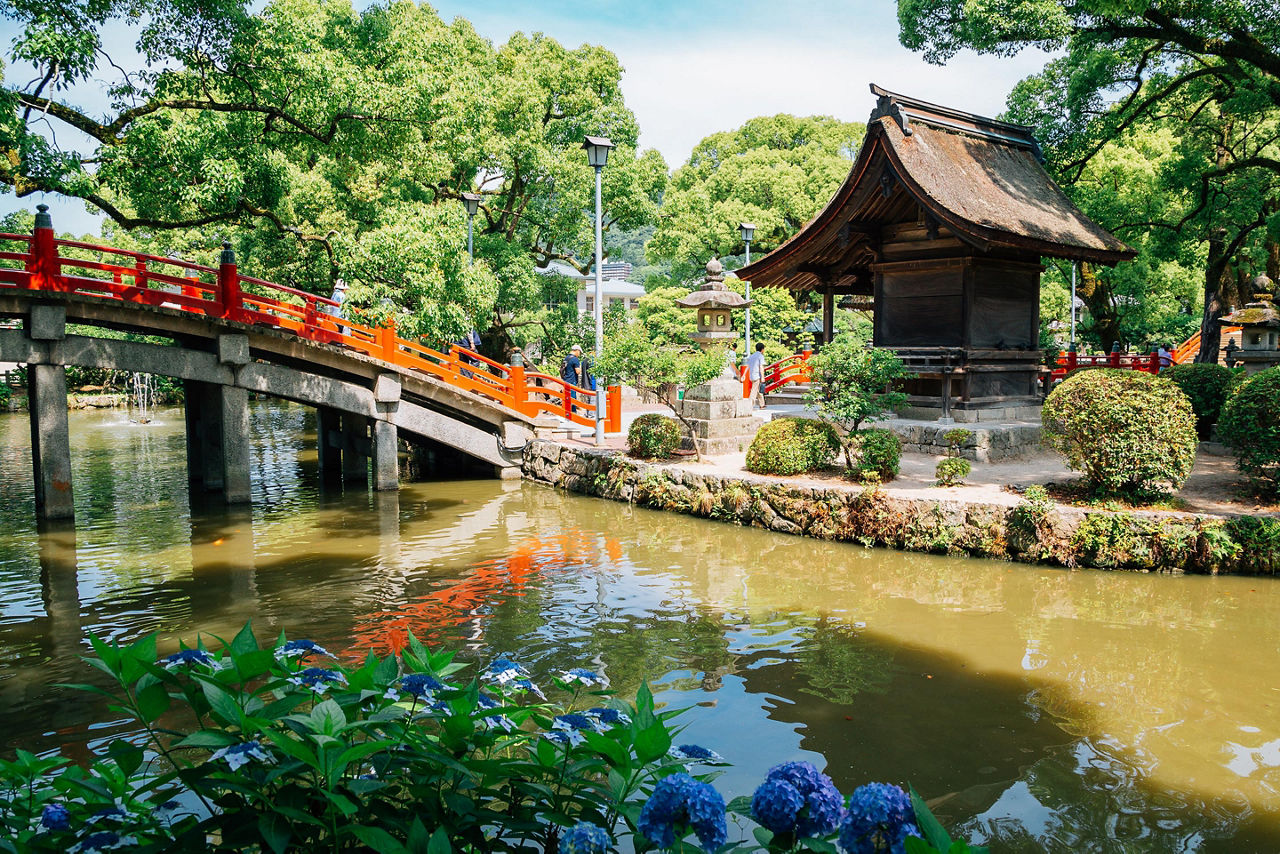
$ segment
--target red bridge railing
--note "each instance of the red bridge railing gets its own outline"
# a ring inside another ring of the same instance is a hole
[[[1050,382],[1057,382],[1079,368],[1098,367],[1126,369],[1155,374],[1169,364],[1162,365],[1158,351],[1147,354],[1122,354],[1117,351],[1104,355],[1081,355],[1072,350],[1059,353],[1050,376]]]
[[[805,350],[800,353],[786,357],[765,367],[763,371],[763,380],[764,392],[768,394],[788,384],[809,382],[812,367],[807,363],[812,354],[812,350]],[[743,398],[750,398],[753,393],[753,383],[749,376],[746,366],[740,366],[739,371],[743,384]]]
[[[25,245],[27,251],[0,251],[0,294],[11,289],[82,295],[176,310],[286,331],[316,343],[340,346],[396,366],[430,376],[457,388],[477,394],[527,416],[551,413],[583,426],[595,425],[595,392],[575,386],[557,377],[495,362],[472,350],[454,345],[437,350],[417,340],[397,336],[394,319],[375,326],[336,316],[340,304],[328,298],[240,274],[228,243],[216,268],[180,260],[55,237],[46,213],[40,212],[33,235],[0,234],[0,241]],[[621,431],[621,395],[618,386],[606,389],[605,431]]]

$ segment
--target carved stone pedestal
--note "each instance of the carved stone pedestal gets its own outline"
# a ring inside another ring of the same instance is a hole
[[[717,455],[746,451],[763,421],[752,416],[752,401],[743,398],[741,379],[720,377],[704,384],[688,389],[679,405],[682,416],[690,421],[699,453]],[[687,450],[694,449],[686,436],[681,445]]]

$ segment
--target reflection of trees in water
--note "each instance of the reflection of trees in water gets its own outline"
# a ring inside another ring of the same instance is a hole
[[[1280,840],[1275,831],[1253,822],[1254,817],[1248,803],[1224,798],[1207,801],[1187,793],[1154,788],[1146,782],[1144,770],[1134,765],[1117,744],[1095,739],[1082,739],[1027,767],[1017,781],[1001,790],[988,808],[957,826],[957,831],[998,851],[1020,852],[1061,851],[1137,852],[1200,851],[1214,848],[1212,840],[1233,840],[1221,850],[1245,851],[1277,850]],[[938,810],[943,814],[964,804],[950,803]]]
[[[893,680],[894,655],[885,645],[871,642],[857,629],[827,618],[820,618],[815,625],[803,631],[804,640],[792,653],[799,672],[808,681],[800,690],[835,704],[849,704],[861,693],[886,693]]]

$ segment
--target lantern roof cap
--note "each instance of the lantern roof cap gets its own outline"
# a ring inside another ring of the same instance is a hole
[[[676,300],[676,304],[682,307],[695,309],[704,308],[724,308],[731,309],[749,306],[751,301],[731,290],[724,283],[723,263],[714,257],[706,263],[704,280],[699,288],[687,296]]]
[[[1255,301],[1248,303],[1245,307],[1232,312],[1219,319],[1220,325],[1260,328],[1280,328],[1280,312],[1273,303],[1272,295],[1259,288],[1260,292],[1255,294]],[[1260,276],[1253,281],[1256,288],[1260,279],[1266,279],[1266,284],[1270,285],[1270,280]]]

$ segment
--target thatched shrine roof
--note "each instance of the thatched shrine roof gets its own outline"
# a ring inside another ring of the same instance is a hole
[[[964,251],[1005,255],[1035,255],[1110,264],[1132,258],[1135,252],[1090,219],[1072,203],[1043,168],[1041,154],[1030,128],[990,119],[892,93],[872,85],[879,101],[869,120],[867,135],[849,175],[829,204],[789,240],[773,252],[736,273],[757,286],[780,286],[800,290],[834,287],[844,290],[861,290],[869,285],[870,265],[878,261],[885,226],[921,223],[933,237],[941,232],[965,244]]]

